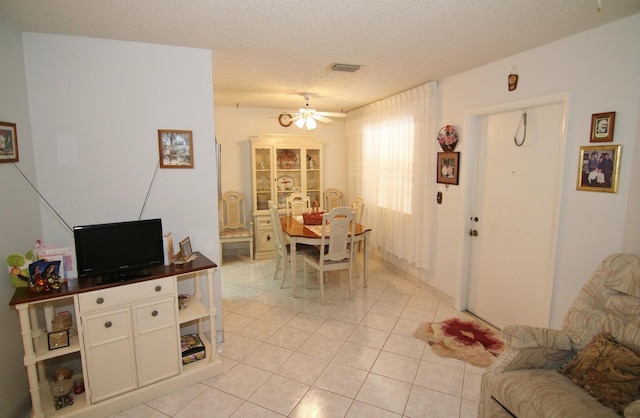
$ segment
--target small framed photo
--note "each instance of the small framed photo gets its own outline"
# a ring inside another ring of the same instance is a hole
[[[4,122],[0,122],[0,163],[17,162],[19,161],[18,147],[17,130],[15,123]]]
[[[460,152],[437,152],[437,183],[459,185],[459,160]]]
[[[590,143],[601,142],[613,142],[614,127],[615,121],[615,112],[609,112],[605,113],[592,114]]]
[[[49,350],[60,349],[58,348],[68,347],[70,344],[69,333],[69,329],[59,331],[55,331],[47,334],[48,336],[48,346]]]
[[[577,190],[617,193],[620,168],[620,155],[622,145],[606,145],[604,146],[584,146],[580,147],[579,163],[579,169],[577,185]]]
[[[193,144],[192,131],[184,130],[158,130],[159,154],[161,168],[194,168],[193,155]]]
[[[179,244],[182,257],[183,260],[187,260],[193,253],[190,240],[190,237],[186,237],[186,238],[182,240]]]

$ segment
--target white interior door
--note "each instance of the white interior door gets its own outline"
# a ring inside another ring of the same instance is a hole
[[[509,324],[524,324],[536,326],[548,326],[550,311],[550,296],[554,273],[561,184],[563,180],[562,160],[564,162],[563,128],[564,110],[561,102],[527,109],[526,139],[522,146],[515,146],[514,135],[520,142],[524,134],[524,122],[515,135],[522,118],[522,110],[484,116],[478,119],[478,149],[470,226],[470,246],[467,291],[467,308],[470,312],[499,328]]]

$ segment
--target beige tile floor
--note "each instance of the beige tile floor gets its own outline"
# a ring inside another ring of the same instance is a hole
[[[413,331],[424,321],[437,321],[454,316],[466,317],[427,292],[375,262],[369,264],[369,287],[364,288],[360,279],[354,279],[353,300],[348,299],[346,274],[328,273],[325,283],[327,305],[320,305],[317,280],[311,279],[305,288],[300,272],[297,298],[293,298],[290,281],[280,290],[278,280],[273,279],[273,260],[249,262],[247,258],[229,256],[222,267],[222,289],[225,342],[217,347],[226,371],[219,376],[120,413],[117,418],[212,417],[316,417],[444,417],[476,417],[482,369],[459,360],[442,358],[434,355],[428,345],[412,336]]]

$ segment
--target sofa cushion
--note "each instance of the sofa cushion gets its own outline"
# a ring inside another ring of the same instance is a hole
[[[599,400],[603,405],[613,408],[619,413],[623,412],[625,407],[636,399],[640,398],[640,355],[629,348],[619,343],[608,334],[599,334],[572,359],[558,370],[569,377],[573,383],[583,388],[591,395]]]
[[[492,395],[497,401],[514,415],[520,418],[538,418],[542,417],[557,418],[602,418],[618,416],[613,409],[605,407],[581,388],[573,384],[564,376],[557,372],[557,369],[520,369],[497,374],[492,385],[494,389]]]

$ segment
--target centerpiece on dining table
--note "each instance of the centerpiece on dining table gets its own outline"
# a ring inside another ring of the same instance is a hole
[[[303,218],[303,223],[306,225],[321,225],[324,212],[319,210],[319,204],[317,200],[313,200],[312,205],[311,212],[301,214]]]

